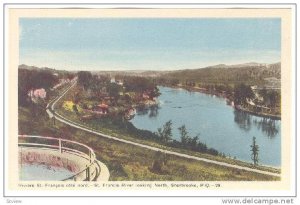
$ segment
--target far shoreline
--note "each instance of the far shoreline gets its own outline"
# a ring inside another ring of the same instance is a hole
[[[223,93],[217,92],[213,93],[208,91],[204,91],[202,88],[194,87],[187,87],[183,85],[170,86],[160,85],[162,86],[177,89],[182,89],[186,90],[190,92],[197,92],[209,95],[214,95],[216,96],[230,101],[231,104],[232,100],[229,100]],[[249,110],[245,108],[241,107],[242,108],[237,108],[236,106],[232,106],[235,110],[242,111],[253,115],[259,117],[265,117],[269,118],[273,120],[281,120],[281,115],[275,115],[267,113],[259,113],[252,111]]]

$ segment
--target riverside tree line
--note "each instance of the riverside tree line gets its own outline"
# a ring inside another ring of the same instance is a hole
[[[172,140],[173,133],[172,132],[172,123],[171,119],[164,124],[162,128],[158,128],[157,132],[155,133],[158,137],[158,139],[164,143],[169,144],[172,146],[186,149],[203,153],[206,153],[214,155],[219,155],[218,151],[212,148],[208,148],[205,143],[202,143],[199,138],[199,135],[194,136],[190,136],[187,130],[185,125],[182,125],[182,126],[178,128],[178,130],[180,134],[180,141]]]
[[[174,140],[172,142],[172,121],[170,120],[164,124],[162,128],[158,128],[158,130],[156,134],[159,138],[159,139],[165,143],[171,143],[183,148],[203,153],[206,153],[214,155],[219,155],[218,151],[212,148],[207,148],[206,144],[201,142],[199,139],[199,135],[194,136],[194,137],[190,136],[187,130],[185,125],[183,125],[178,128],[180,135],[180,142],[178,142]],[[253,140],[251,146],[250,144],[251,157],[254,166],[257,166],[259,161],[259,146],[256,141],[256,137],[253,137]]]

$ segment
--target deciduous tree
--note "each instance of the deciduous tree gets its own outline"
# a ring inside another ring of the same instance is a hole
[[[91,84],[92,76],[91,72],[85,71],[81,71],[77,73],[78,77],[78,84],[84,87],[85,90],[88,89]]]
[[[163,126],[163,128],[158,128],[158,133],[157,133],[159,137],[161,140],[161,141],[165,142],[169,142],[171,140],[172,136],[172,121],[170,120],[166,122]]]

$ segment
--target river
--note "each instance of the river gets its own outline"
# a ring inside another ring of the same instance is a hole
[[[280,167],[281,163],[281,121],[262,117],[258,117],[244,112],[235,110],[234,108],[226,104],[226,100],[215,96],[197,92],[190,92],[183,89],[177,89],[165,87],[159,87],[161,94],[158,99],[160,104],[147,109],[138,110],[135,116],[131,121],[136,128],[147,130],[155,132],[158,128],[162,127],[165,122],[172,120],[173,134],[172,138],[176,140],[180,141],[180,135],[177,128],[185,124],[190,136],[199,135],[200,141],[206,144],[209,148],[213,148],[226,155],[244,161],[251,162],[251,154],[250,147],[254,135],[259,147],[259,164],[267,165],[276,167]]]

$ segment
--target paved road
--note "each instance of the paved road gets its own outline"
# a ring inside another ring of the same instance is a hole
[[[54,116],[55,114],[56,119],[63,123],[67,124],[75,128],[83,130],[96,135],[117,141],[129,144],[143,148],[155,151],[159,151],[164,153],[181,157],[189,159],[192,159],[209,163],[226,167],[253,172],[261,174],[279,177],[281,176],[280,174],[256,169],[242,166],[238,165],[228,164],[230,163],[221,162],[209,159],[198,157],[177,152],[171,151],[164,149],[158,148],[143,144],[134,142],[129,140],[122,139],[108,135],[105,134],[93,129],[88,127],[72,121],[59,114],[55,112],[55,106],[58,101],[73,87],[76,85],[76,82],[73,84],[63,92],[63,94],[54,99],[54,100],[47,105],[47,112],[51,112]]]

